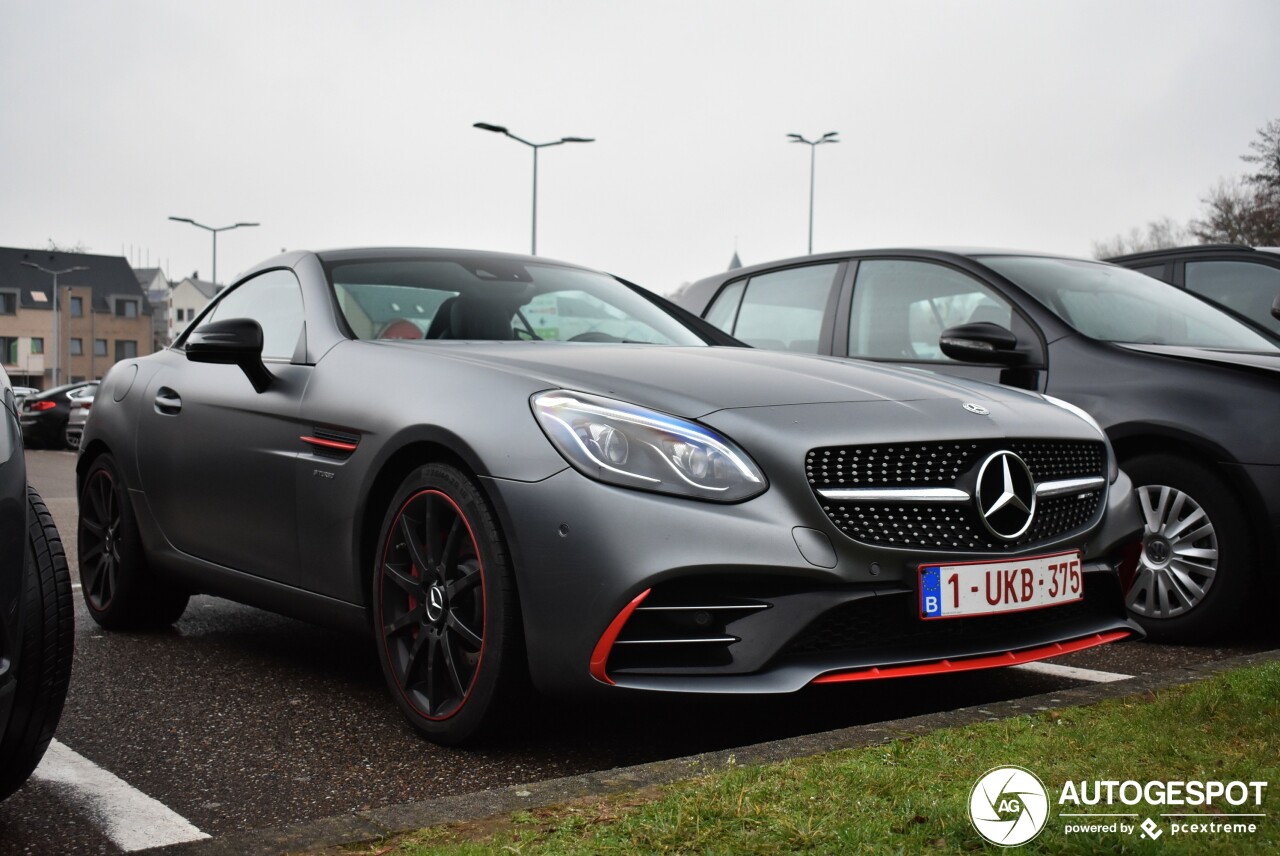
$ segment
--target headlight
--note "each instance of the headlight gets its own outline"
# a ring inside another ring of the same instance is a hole
[[[583,393],[555,390],[536,394],[531,400],[534,415],[551,442],[574,468],[593,479],[632,488],[723,502],[743,501],[764,491],[768,486],[762,473],[746,454],[727,439],[703,425],[620,401]]]
[[[1046,401],[1068,411],[1093,427],[1102,437],[1106,445],[1108,460],[1108,483],[1114,483],[1119,473],[1118,463],[1113,449],[1105,432],[1093,416],[1081,408],[1069,402],[1047,395],[1041,395]]]

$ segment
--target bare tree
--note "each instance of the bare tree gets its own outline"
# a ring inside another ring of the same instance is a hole
[[[1249,179],[1221,180],[1201,202],[1206,206],[1202,219],[1193,220],[1190,225],[1191,233],[1203,243],[1229,243],[1262,246],[1280,245],[1280,189],[1259,186]]]
[[[1241,156],[1243,161],[1258,165],[1258,172],[1245,179],[1256,187],[1267,188],[1280,192],[1280,119],[1274,119],[1258,131],[1258,138],[1249,144],[1254,153]]]
[[[84,254],[88,252],[90,248],[83,243],[79,241],[72,245],[61,244],[50,238],[45,249],[50,252],[58,252]]]
[[[1130,254],[1180,246],[1188,242],[1189,234],[1186,228],[1167,217],[1147,223],[1145,231],[1135,226],[1126,234],[1118,234],[1112,238],[1093,242],[1094,257],[1101,259]]]

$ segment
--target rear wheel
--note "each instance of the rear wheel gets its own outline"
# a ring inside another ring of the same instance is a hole
[[[114,459],[110,454],[103,454],[93,462],[85,479],[79,500],[80,511],[78,533],[79,564],[83,598],[94,621],[107,629],[154,629],[170,625],[180,618],[188,603],[188,593],[156,577],[148,567],[135,517]]]
[[[1122,465],[1134,483],[1144,522],[1143,549],[1134,579],[1126,595],[1127,607],[1152,639],[1166,641],[1198,641],[1221,635],[1241,622],[1253,583],[1255,555],[1241,504],[1218,476],[1199,464],[1170,455],[1154,454],[1134,457]]]
[[[7,797],[25,782],[44,754],[60,719],[70,679],[74,637],[73,600],[67,563],[62,544],[47,507],[33,488],[28,487],[28,545],[24,578],[23,620],[20,632],[13,703],[8,722],[0,722],[0,799]]]
[[[372,589],[373,616],[384,676],[396,702],[412,725],[435,742],[456,745],[494,732],[527,682],[519,608],[505,543],[485,498],[467,476],[450,465],[430,464],[415,471],[401,484],[384,516]]]

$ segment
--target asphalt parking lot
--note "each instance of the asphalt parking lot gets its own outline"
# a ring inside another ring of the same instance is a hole
[[[1119,675],[1140,675],[1279,647],[1275,628],[1225,647],[1179,647],[1132,642],[1053,660],[1048,669],[1031,668],[810,690],[786,698],[715,700],[650,700],[584,705],[542,702],[531,709],[521,730],[499,745],[468,751],[436,747],[412,734],[384,690],[371,642],[209,597],[197,597],[176,627],[164,633],[104,633],[88,619],[77,596],[77,650],[71,690],[57,739],[59,745],[26,788],[0,806],[0,853],[117,853],[204,835],[215,837],[333,817],[426,799],[470,793],[932,712],[1082,686]],[[27,453],[31,478],[51,507],[74,564],[75,513],[73,453],[40,451]],[[87,763],[75,776],[64,770],[76,758]],[[117,782],[106,796],[96,782]]]

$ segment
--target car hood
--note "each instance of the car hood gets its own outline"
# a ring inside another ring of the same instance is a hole
[[[1206,348],[1147,344],[1124,344],[1117,345],[1127,350],[1208,364],[1232,366],[1244,369],[1280,373],[1280,354],[1218,350]]]
[[[689,418],[698,418],[720,410],[776,406],[883,401],[900,402],[938,400],[997,402],[1037,402],[1039,397],[992,385],[946,378],[931,373],[851,360],[741,348],[697,347],[573,343],[416,343],[378,342],[389,347],[429,349],[433,355],[507,373],[523,375],[540,385],[578,390],[621,399]]]

